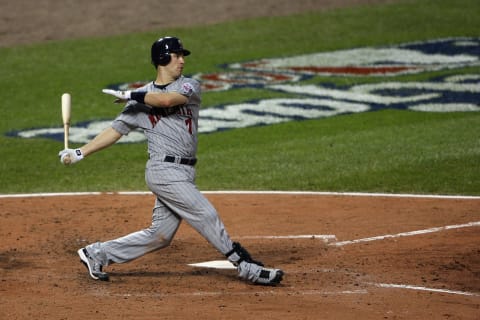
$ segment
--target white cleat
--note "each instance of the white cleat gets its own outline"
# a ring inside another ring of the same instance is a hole
[[[94,280],[99,280],[106,281],[110,280],[108,274],[102,271],[102,265],[94,261],[94,260],[89,254],[86,248],[82,248],[77,251],[81,261],[85,266],[88,270],[89,274]]]

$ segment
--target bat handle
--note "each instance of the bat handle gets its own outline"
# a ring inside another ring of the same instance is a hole
[[[64,149],[68,149],[69,132],[69,124],[64,124]]]

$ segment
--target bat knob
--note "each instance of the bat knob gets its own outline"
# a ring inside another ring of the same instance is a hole
[[[71,164],[71,159],[69,155],[65,155],[62,160],[62,161],[64,165],[68,165]]]

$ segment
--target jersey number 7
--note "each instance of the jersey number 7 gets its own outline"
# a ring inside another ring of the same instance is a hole
[[[188,128],[188,131],[191,135],[192,133],[192,120],[191,118],[187,118],[186,120],[185,118],[185,124],[186,124]]]

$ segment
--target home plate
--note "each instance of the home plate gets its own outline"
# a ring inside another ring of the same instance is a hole
[[[213,260],[215,261],[210,261],[197,263],[189,264],[187,265],[194,267],[210,268],[219,269],[236,269],[236,267],[231,263],[227,260]]]

